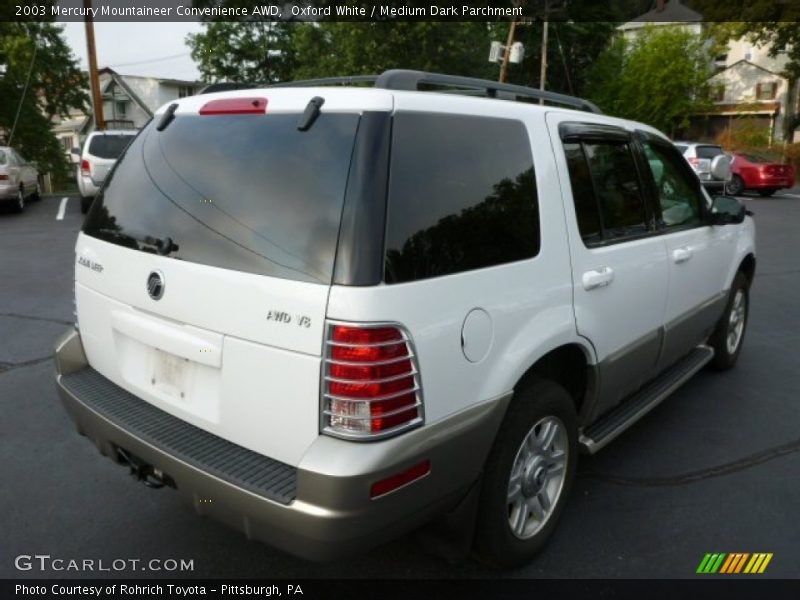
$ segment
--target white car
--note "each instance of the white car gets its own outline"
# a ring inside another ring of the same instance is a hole
[[[77,172],[77,182],[81,199],[81,211],[85,214],[88,210],[95,196],[99,190],[108,173],[131,141],[137,135],[137,130],[106,130],[102,131],[94,131],[88,135],[80,152],[76,149],[72,152],[80,155],[80,160]]]
[[[0,146],[0,201],[12,203],[13,209],[17,212],[22,212],[28,199],[37,200],[40,196],[40,191],[38,178],[39,174],[35,165],[28,162],[17,152],[13,148]]]
[[[738,201],[723,197],[710,201],[687,163],[663,134],[645,125],[602,115],[587,101],[507,84],[411,71],[387,71],[370,88],[325,86],[325,81],[196,95],[162,107],[119,162],[77,238],[75,277],[77,324],[56,345],[58,390],[73,421],[104,453],[152,486],[171,485],[200,513],[234,525],[251,537],[306,558],[329,559],[364,550],[447,513],[462,547],[499,566],[530,561],[552,533],[568,496],[580,449],[594,453],[618,436],[706,364],[721,370],[734,366],[742,347],[755,264],[754,224]],[[538,97],[567,108],[512,99]]]

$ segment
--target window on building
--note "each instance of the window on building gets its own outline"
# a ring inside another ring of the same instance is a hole
[[[725,93],[726,89],[725,86],[720,84],[713,87],[712,92],[712,101],[720,103],[724,101],[725,97]]]
[[[69,153],[72,150],[73,146],[73,137],[71,136],[66,136],[61,138],[62,144],[64,150]]]
[[[757,100],[774,100],[776,96],[777,90],[777,82],[764,82],[757,84],[756,89],[756,96]]]
[[[719,55],[715,57],[715,64],[720,67],[724,67],[727,64],[728,54],[726,53]]]
[[[182,98],[194,95],[195,91],[193,86],[179,86],[178,91],[178,98]]]
[[[126,116],[127,112],[127,102],[123,101],[116,101],[116,114],[118,117],[122,117]]]
[[[540,238],[537,190],[530,141],[526,127],[518,120],[470,116],[401,112],[395,115],[391,155],[385,263],[385,283],[400,283],[474,270],[531,258],[539,253]]]

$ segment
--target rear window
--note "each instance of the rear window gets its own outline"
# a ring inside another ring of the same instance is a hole
[[[297,131],[298,114],[252,115],[178,116],[164,131],[156,131],[155,120],[135,139],[109,176],[83,227],[87,234],[112,243],[206,265],[309,282],[330,283],[347,176],[359,117],[355,114],[322,114],[307,132]]]
[[[696,146],[696,157],[704,159],[712,159],[724,153],[720,146]]]
[[[395,115],[392,138],[385,265],[385,283],[399,283],[456,273],[530,258],[538,254],[540,241],[537,191],[529,137],[523,123],[517,120],[408,112]]]
[[[4,151],[2,150],[0,150],[0,165],[6,165],[7,163],[6,155]]]
[[[121,135],[106,134],[94,136],[89,142],[88,153],[96,157],[104,159],[117,159],[122,153],[134,136],[132,135]]]

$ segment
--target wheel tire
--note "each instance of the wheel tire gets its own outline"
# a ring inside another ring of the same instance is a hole
[[[25,209],[25,198],[24,189],[20,188],[18,191],[15,202],[14,201],[13,208],[14,212],[18,213],[22,213]]]
[[[92,197],[83,197],[82,195],[80,203],[80,209],[82,214],[86,214],[91,206],[93,199]]]
[[[745,187],[742,178],[738,175],[733,175],[730,181],[726,184],[725,193],[736,196],[741,194],[745,191]]]
[[[776,191],[775,189],[761,189],[763,190],[758,190],[758,194],[763,197],[768,197],[773,195]]]
[[[522,386],[516,391],[487,460],[482,483],[476,527],[475,554],[480,560],[496,567],[513,567],[528,562],[540,551],[554,530],[567,499],[574,476],[578,451],[577,419],[572,398],[561,386],[546,380],[535,379]],[[545,437],[548,425],[557,427],[549,444],[537,445],[532,452],[526,441],[534,443],[539,436]],[[544,493],[551,507],[545,510],[539,498]],[[518,486],[512,483],[513,477],[521,481]],[[515,533],[512,527],[512,519],[519,534]],[[512,495],[511,489],[518,488]]]
[[[735,365],[743,344],[749,312],[749,282],[743,273],[739,272],[735,277],[731,288],[725,310],[709,340],[709,344],[715,351],[714,357],[709,364],[714,370],[723,371],[730,369]]]

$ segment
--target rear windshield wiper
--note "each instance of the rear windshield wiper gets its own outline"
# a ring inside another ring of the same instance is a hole
[[[112,235],[117,238],[125,238],[137,243],[140,246],[146,246],[150,248],[139,248],[142,250],[150,250],[165,257],[171,253],[179,250],[179,246],[175,244],[171,237],[159,238],[147,235],[137,236],[122,232],[116,229],[106,228],[98,228],[96,231]]]

